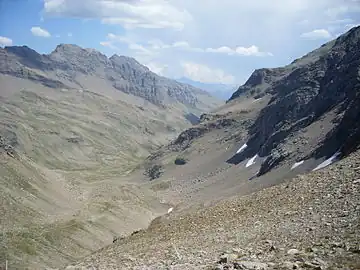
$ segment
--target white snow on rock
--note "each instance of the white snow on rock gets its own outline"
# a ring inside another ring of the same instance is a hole
[[[171,208],[169,208],[167,213],[169,213],[167,214],[171,213],[173,210],[172,206]]]
[[[236,154],[240,153],[246,149],[248,145],[245,143],[244,145],[240,147],[236,153]]]
[[[257,98],[259,99],[255,99],[251,102],[254,102],[252,103],[260,101],[262,98]]]
[[[254,163],[255,165],[255,159],[259,156],[257,154],[249,160],[246,164],[246,167],[249,167],[253,165]]]
[[[342,152],[338,151],[336,153],[331,156],[331,157],[320,164],[314,169],[311,171],[316,171],[318,170],[326,167],[337,161],[339,156],[341,153]]]
[[[304,163],[304,160],[302,160],[300,161],[295,163],[291,168],[291,170],[292,170],[298,167]]]

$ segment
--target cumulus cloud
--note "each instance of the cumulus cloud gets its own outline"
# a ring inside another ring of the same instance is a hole
[[[185,9],[179,9],[168,1],[164,0],[84,0],[44,0],[44,9],[45,13],[57,16],[68,16],[82,18],[96,18],[101,19],[104,24],[118,24],[128,29],[139,28],[155,29],[170,28],[180,30],[184,27],[184,23],[192,19],[190,15]]]
[[[324,29],[315,29],[315,30],[301,34],[301,37],[307,39],[328,39],[332,37],[332,36],[328,30]]]
[[[354,20],[350,18],[343,18],[345,19],[339,19],[331,20],[330,19],[329,24],[349,24],[354,22]]]
[[[166,44],[162,41],[158,39],[152,39],[154,40],[150,40],[146,43],[150,46],[151,49],[156,50],[160,50],[173,49],[186,51],[193,52],[204,52],[205,50],[201,48],[193,47],[186,41],[176,41],[170,44]]]
[[[110,33],[106,36],[108,41],[104,42],[105,46],[110,47],[111,44],[120,43],[125,43],[134,49],[138,49],[149,52],[151,51],[155,52],[156,51],[172,49],[173,50],[179,50],[191,52],[206,53],[215,53],[231,55],[250,56],[272,56],[272,53],[268,52],[264,52],[260,51],[258,47],[254,45],[247,47],[243,47],[239,46],[234,48],[231,48],[227,46],[223,46],[216,48],[201,48],[192,46],[186,41],[176,41],[170,44],[167,44],[162,41],[158,39],[153,39],[146,42],[146,44],[139,44],[132,40],[128,37],[124,36],[120,36]]]
[[[47,30],[43,29],[40,27],[33,27],[30,29],[31,33],[35,36],[42,37],[51,37],[51,35]]]
[[[103,41],[99,43],[101,44],[99,45],[105,46],[103,47],[107,47],[113,50],[118,50],[118,47],[113,44],[112,42],[108,41]]]
[[[165,75],[166,71],[167,70],[169,66],[167,64],[163,64],[155,62],[150,62],[145,64],[151,71],[158,74],[159,75]]]
[[[184,75],[189,78],[193,80],[208,83],[219,83],[230,84],[234,83],[235,79],[235,77],[234,76],[230,74],[226,74],[222,69],[212,68],[208,66],[201,64],[190,62],[184,62],[181,64],[184,72]]]
[[[230,55],[234,55],[251,56],[273,56],[273,54],[269,52],[261,52],[257,46],[253,45],[249,47],[241,47],[241,46],[234,48],[235,49],[225,46],[223,46],[215,49],[213,48],[208,48],[207,47],[206,52],[218,53],[222,53]]]
[[[128,49],[135,52],[136,56],[152,56],[156,53],[152,51],[152,50],[141,44],[136,43],[135,41],[125,36],[121,36],[113,34],[114,33],[109,33],[106,38],[108,40],[100,42],[100,45],[107,47],[114,50],[119,50],[119,47],[116,45],[122,43],[126,44]]]
[[[0,46],[11,46],[13,42],[12,39],[11,39],[7,37],[0,36]]]

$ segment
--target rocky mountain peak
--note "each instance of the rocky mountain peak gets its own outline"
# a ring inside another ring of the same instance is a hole
[[[38,55],[38,53],[34,50],[25,45],[21,46],[6,46],[4,49],[8,52],[19,56],[26,57],[34,55]]]
[[[57,46],[53,52],[50,54],[57,53],[78,53],[84,50],[84,49],[79,46],[75,44],[66,44],[62,43],[58,45]]]
[[[119,66],[123,65],[127,65],[127,66],[142,72],[148,72],[151,70],[145,66],[141,64],[135,59],[131,57],[123,56],[122,55],[120,56],[116,54],[115,54],[109,58],[114,64]]]
[[[154,104],[163,106],[167,104],[179,102],[186,105],[190,105],[192,108],[197,107],[201,112],[208,111],[200,108],[208,108],[221,103],[214,98],[209,106],[196,97],[199,95],[205,96],[206,93],[196,88],[189,85],[179,83],[173,80],[159,76],[133,58],[125,56],[114,55],[110,58],[95,49],[86,49],[74,44],[59,44],[50,54],[45,55],[40,54],[26,46],[19,47],[13,46],[0,51],[1,53],[0,57],[4,60],[0,68],[1,73],[11,74],[17,77],[22,77],[27,79],[31,78],[47,85],[66,87],[66,85],[76,85],[82,87],[88,87],[87,83],[81,82],[83,76],[92,76],[94,80],[106,80],[108,84],[116,89],[132,95],[144,98]],[[45,78],[48,74],[51,79],[51,83]],[[31,72],[23,72],[31,67]]]

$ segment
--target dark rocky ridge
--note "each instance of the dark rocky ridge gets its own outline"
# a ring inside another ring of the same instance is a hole
[[[77,80],[77,75],[93,76],[107,81],[115,88],[126,93],[141,97],[156,105],[163,107],[172,103],[177,102],[184,104],[186,106],[197,109],[201,107],[207,106],[206,102],[203,97],[211,99],[211,102],[221,104],[216,99],[211,97],[207,92],[196,88],[158,75],[152,72],[146,67],[142,65],[134,59],[129,57],[114,55],[109,58],[97,51],[92,49],[85,49],[76,45],[68,44],[59,44],[53,52],[47,55],[38,53],[32,49],[26,46],[13,46],[0,48],[0,74],[5,74],[13,76],[37,81],[49,87],[58,88],[70,88],[70,83],[74,84],[82,88],[82,82]]]
[[[314,150],[306,157],[317,157],[330,156],[341,148],[343,154],[347,154],[359,144],[360,132],[360,102],[359,98],[360,88],[360,27],[355,27],[334,41],[328,43],[311,53],[283,68],[256,70],[247,82],[236,91],[229,101],[234,99],[251,91],[258,93],[264,92],[272,95],[270,102],[261,112],[249,130],[250,136],[245,151],[234,156],[227,162],[237,164],[257,154],[262,157],[267,157],[260,170],[259,175],[264,174],[279,164],[291,154],[282,143],[285,139],[319,119],[332,110],[337,109],[337,113],[340,119],[338,123],[334,123],[334,128]]]

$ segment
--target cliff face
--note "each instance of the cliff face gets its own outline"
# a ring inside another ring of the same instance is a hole
[[[264,69],[255,71],[248,81],[235,92],[230,100],[233,100],[249,91],[257,93],[272,95],[270,101],[266,107],[262,109],[259,115],[249,130],[248,146],[245,151],[232,157],[228,162],[237,164],[244,160],[257,154],[262,157],[267,157],[260,170],[259,174],[264,174],[293,153],[287,149],[286,141],[297,132],[322,119],[331,111],[335,111],[336,115],[331,130],[307,156],[327,156],[343,148],[345,152],[354,145],[358,143],[360,122],[359,121],[360,63],[360,27],[356,27],[336,40],[324,45],[319,49],[311,53],[283,68],[271,69]]]

